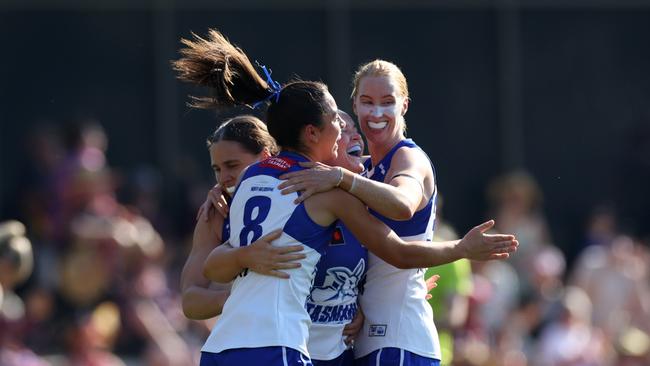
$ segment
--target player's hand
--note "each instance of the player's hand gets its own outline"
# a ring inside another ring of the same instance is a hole
[[[462,252],[462,256],[471,260],[475,260],[484,261],[494,259],[507,259],[511,253],[515,252],[519,244],[514,235],[494,234],[487,234],[485,233],[495,225],[494,220],[490,220],[473,228],[462,238],[458,244],[459,248]]]
[[[278,239],[282,234],[282,229],[278,229],[262,237],[246,247],[242,247],[241,267],[246,268],[259,274],[278,277],[285,279],[289,278],[289,274],[281,271],[301,267],[300,260],[306,258],[306,254],[296,253],[303,250],[303,245],[295,245],[283,247],[276,247],[271,244],[272,241]]]
[[[196,220],[202,220],[207,222],[213,215],[217,212],[225,218],[227,216],[229,207],[224,194],[219,184],[217,184],[208,192],[206,200],[201,206],[198,211],[197,215]]]
[[[360,307],[358,307],[357,311],[354,317],[350,323],[345,326],[342,333],[345,337],[344,342],[349,347],[354,347],[354,340],[362,328],[364,323],[365,317]]]
[[[437,287],[437,282],[440,278],[440,276],[436,274],[434,274],[429,278],[425,281],[427,288],[427,294],[425,297],[426,301],[427,300],[431,299],[433,297],[429,292],[433,289]]]
[[[340,167],[331,167],[325,164],[316,162],[299,162],[300,165],[309,169],[283,174],[279,178],[285,180],[278,187],[284,195],[299,191],[302,192],[294,202],[298,204],[316,193],[328,191],[335,188],[341,176],[342,172]]]

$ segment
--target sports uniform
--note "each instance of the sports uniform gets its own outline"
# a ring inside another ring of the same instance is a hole
[[[367,279],[360,301],[365,317],[365,323],[357,339],[355,350],[358,365],[437,365],[441,357],[438,335],[435,327],[431,308],[425,299],[427,292],[424,276],[424,269],[397,269],[369,252],[369,267],[367,273]],[[422,240],[431,240],[435,215],[435,192],[425,207],[414,214],[412,218],[406,221],[396,221],[386,218],[371,209],[371,213],[381,220],[405,241]],[[376,166],[372,167],[369,159],[366,163],[366,171],[364,175],[375,181],[384,182],[395,152],[401,147],[419,148],[411,139],[405,139],[396,144]]]
[[[317,263],[331,239],[334,225],[323,227],[310,220],[303,203],[297,205],[293,202],[298,194],[282,195],[276,187],[282,182],[278,177],[284,173],[305,169],[297,163],[308,161],[304,156],[290,152],[281,152],[278,156],[267,159],[248,167],[234,195],[229,215],[230,245],[237,247],[248,245],[267,233],[279,228],[283,229],[282,236],[273,242],[275,246],[303,245],[306,258],[300,261],[302,267],[289,270],[290,279],[283,279],[262,275],[246,270],[242,271],[233,282],[231,293],[224,306],[222,314],[202,348],[202,365],[262,364],[269,365],[311,365],[307,347],[308,331],[311,321],[305,307],[305,300],[310,293]]]
[[[367,251],[341,222],[337,221],[336,226],[326,252],[321,258],[318,264],[314,284],[305,306],[311,318],[312,324],[309,330],[309,338],[308,349],[315,366],[337,366],[350,365],[353,360],[353,355],[347,349],[342,333],[345,326],[351,322],[357,311],[358,286],[366,272],[368,256]]]

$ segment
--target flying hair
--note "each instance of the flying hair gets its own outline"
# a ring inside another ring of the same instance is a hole
[[[172,62],[173,69],[177,72],[180,80],[210,88],[210,96],[190,96],[191,101],[187,104],[192,108],[209,109],[242,105],[250,106],[269,97],[273,92],[268,84],[258,73],[256,69],[242,49],[230,43],[227,38],[215,29],[210,29],[207,38],[203,38],[192,32],[192,39],[181,39],[181,43],[185,46],[179,50],[182,57]]]

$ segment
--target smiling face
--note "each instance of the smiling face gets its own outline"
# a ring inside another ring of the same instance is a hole
[[[259,154],[254,154],[247,150],[241,143],[233,141],[222,140],[210,145],[209,150],[211,161],[211,165],[214,171],[217,182],[230,194],[234,191],[237,180],[241,172],[248,166],[268,156],[268,152],[264,151]]]
[[[310,157],[316,161],[328,161],[335,160],[340,152],[337,143],[341,137],[341,130],[344,126],[345,122],[340,118],[335,100],[328,91],[325,97],[326,107],[325,113],[322,116],[322,123],[320,128],[313,125],[309,125],[307,131],[308,138],[312,144]]]
[[[393,77],[386,75],[374,76],[370,75],[360,78],[353,105],[355,113],[358,118],[360,126],[370,145],[392,145],[404,137],[403,133],[405,124],[404,115],[408,108],[408,98],[401,93],[398,83]]]
[[[364,149],[364,144],[362,139],[356,128],[355,123],[349,115],[343,111],[339,111],[339,116],[345,123],[345,125],[341,132],[341,138],[338,142],[338,154],[336,159],[325,161],[326,164],[333,166],[339,166],[356,173],[362,172],[364,168],[363,163],[362,156]]]

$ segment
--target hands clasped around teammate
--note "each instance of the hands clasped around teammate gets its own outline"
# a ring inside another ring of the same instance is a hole
[[[301,192],[294,202],[298,204],[317,193],[328,191],[336,187],[340,180],[341,174],[340,167],[332,167],[319,162],[308,162],[304,163],[300,162],[301,166],[309,169],[289,173],[281,175],[280,179],[287,179],[277,187],[282,190],[282,194],[286,195],[295,192]]]
[[[276,247],[271,244],[272,241],[278,239],[282,234],[282,229],[277,229],[257,240],[244,248],[241,253],[239,259],[241,266],[259,274],[277,277],[287,279],[290,275],[280,270],[299,268],[301,265],[298,261],[306,258],[305,254],[297,253],[303,250],[303,245],[295,245],[283,247]]]
[[[206,222],[209,221],[210,217],[215,213],[215,211],[225,218],[227,216],[229,207],[224,194],[222,188],[220,184],[216,184],[213,188],[209,190],[207,196],[206,200],[200,207],[197,214],[196,220],[202,220]]]

